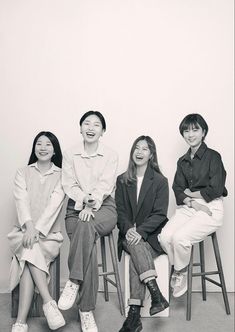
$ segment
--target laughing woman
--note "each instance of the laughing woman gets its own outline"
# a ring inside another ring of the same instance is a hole
[[[135,141],[131,149],[129,164],[127,171],[118,177],[115,197],[117,206],[119,235],[118,246],[119,260],[123,249],[130,254],[130,288],[129,311],[128,316],[119,332],[138,332],[142,330],[142,324],[140,318],[140,311],[145,295],[146,285],[150,292],[152,301],[150,311],[151,316],[167,308],[169,304],[161,293],[158,287],[154,263],[154,258],[164,253],[158,241],[157,237],[161,230],[167,221],[168,198],[169,194],[167,179],[162,175],[159,169],[155,144],[153,140],[148,136],[140,136]]]
[[[99,237],[109,234],[115,226],[117,221],[115,202],[111,195],[115,187],[117,167],[118,161],[117,154],[107,147],[100,143],[100,138],[106,130],[106,123],[102,113],[95,111],[89,111],[82,116],[80,120],[80,129],[83,139],[82,143],[66,152],[64,156],[62,170],[62,183],[66,193],[69,198],[67,207],[66,220],[66,230],[70,240],[70,248],[68,261],[69,271],[69,278],[59,300],[58,305],[60,309],[65,310],[71,308],[77,299],[78,306],[81,320],[81,327],[83,332],[97,332],[98,329],[92,312],[95,308],[98,289],[98,270],[96,246],[96,242]]]
[[[14,255],[11,266],[10,283],[10,287],[12,291],[19,283],[19,300],[18,313],[16,321],[12,328],[12,332],[28,332],[27,318],[34,292],[35,285],[43,300],[43,310],[50,328],[54,330],[64,325],[65,321],[56,304],[49,293],[48,287],[50,263],[55,259],[59,252],[63,239],[60,229],[60,220],[57,218],[62,206],[65,195],[61,183],[61,172],[62,156],[60,146],[58,140],[55,135],[47,131],[43,131],[36,136],[33,143],[32,152],[27,166],[17,171],[15,179],[14,194],[17,211],[18,221],[14,227],[12,232],[7,235]]]
[[[174,271],[171,278],[171,285],[173,289],[173,296],[178,297],[184,294],[187,290],[187,269],[190,259],[192,245],[203,240],[210,234],[216,231],[222,225],[223,215],[223,196],[227,196],[227,191],[225,187],[226,172],[223,165],[220,154],[214,150],[208,148],[204,141],[208,131],[208,126],[203,117],[199,114],[188,114],[182,121],[179,127],[179,130],[185,141],[189,146],[189,150],[178,160],[176,173],[174,178],[173,187],[178,207],[174,215],[163,229],[159,237],[162,247],[168,255],[170,262],[174,267]]]

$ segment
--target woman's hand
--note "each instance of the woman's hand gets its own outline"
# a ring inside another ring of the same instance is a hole
[[[25,223],[25,225],[26,229],[24,233],[22,243],[23,243],[23,247],[32,249],[33,246],[35,242],[37,242],[39,238],[39,231],[35,228],[33,222],[31,221],[29,221]]]
[[[83,200],[83,201],[87,207],[93,207],[96,203],[96,201],[92,195],[93,194],[88,194]]]
[[[193,197],[191,196],[192,194],[192,193],[190,189],[188,188],[187,187],[184,191],[185,194],[190,197]]]
[[[141,239],[142,238],[140,234],[137,232],[135,227],[131,228],[127,231],[126,236],[127,243],[130,245],[137,245]]]
[[[85,222],[87,221],[89,222],[91,217],[94,218],[94,215],[92,211],[92,207],[86,206],[85,207],[81,212],[80,210],[79,217],[80,219]]]
[[[212,212],[210,211],[208,207],[193,200],[191,202],[192,209],[193,208],[197,211],[203,211],[209,215],[210,216],[212,216]]]

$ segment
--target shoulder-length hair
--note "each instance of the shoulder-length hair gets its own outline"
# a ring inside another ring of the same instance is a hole
[[[130,153],[129,162],[127,170],[124,174],[124,182],[128,185],[136,182],[136,174],[137,170],[136,169],[136,165],[133,160],[133,154],[136,147],[139,141],[145,140],[151,153],[151,156],[149,160],[148,165],[157,172],[161,174],[160,168],[159,168],[157,156],[156,146],[153,140],[150,136],[140,135],[134,142],[131,149]]]
[[[59,142],[56,136],[52,133],[48,131],[42,131],[38,133],[34,139],[31,153],[28,164],[29,165],[34,163],[37,162],[38,158],[36,156],[35,151],[35,147],[38,140],[41,136],[46,136],[51,142],[53,146],[54,150],[54,155],[53,155],[51,160],[56,166],[61,168],[62,166],[62,154]]]

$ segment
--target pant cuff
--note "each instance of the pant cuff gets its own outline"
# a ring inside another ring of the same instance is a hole
[[[147,278],[152,277],[157,277],[157,274],[155,270],[150,270],[146,271],[142,273],[141,273],[139,277],[141,281],[142,281]]]
[[[131,306],[129,305],[134,305],[141,306],[142,308],[143,304],[143,301],[139,299],[128,299],[128,305]]]

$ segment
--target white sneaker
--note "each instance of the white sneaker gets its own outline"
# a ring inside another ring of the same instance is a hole
[[[98,332],[98,329],[93,315],[92,311],[86,312],[82,312],[79,310],[80,315],[81,323],[82,332]]]
[[[48,323],[49,328],[53,330],[57,329],[65,325],[65,321],[62,315],[57,306],[56,302],[53,300],[52,300],[43,305],[43,310]]]
[[[17,323],[13,324],[11,332],[28,332],[28,327],[27,323],[24,324],[19,322],[15,322]]]
[[[176,279],[177,273],[174,271],[171,277],[170,284],[171,288],[174,288],[176,281]]]
[[[79,287],[80,286],[68,280],[63,290],[59,299],[58,304],[59,309],[64,310],[70,309],[73,305],[74,304],[78,293]]]
[[[179,297],[183,295],[187,290],[187,272],[178,272],[180,273],[176,273],[176,278],[173,292],[173,296],[175,297]]]

